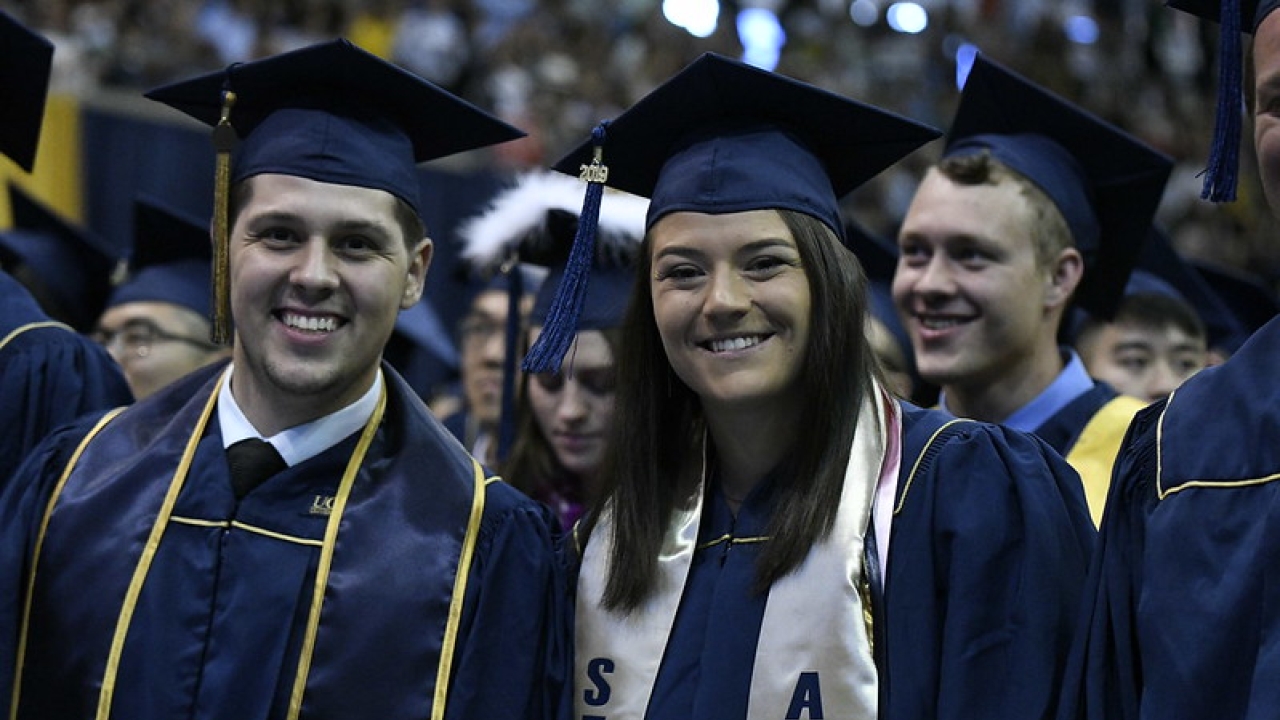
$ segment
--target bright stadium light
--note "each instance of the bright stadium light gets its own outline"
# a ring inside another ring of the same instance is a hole
[[[718,0],[663,0],[663,13],[665,18],[674,25],[682,28],[696,37],[703,38],[710,36],[716,29],[720,7]]]
[[[918,34],[928,27],[928,15],[924,7],[915,2],[897,2],[889,6],[886,15],[886,19],[892,30],[907,34]]]
[[[853,22],[858,25],[864,27],[868,27],[874,25],[879,16],[879,7],[877,3],[872,0],[853,0],[849,7],[849,14]]]
[[[742,10],[737,16],[737,26],[739,37],[744,49],[743,60],[750,65],[772,71],[777,67],[781,49],[786,43],[786,34],[777,17],[771,10],[756,7]]]

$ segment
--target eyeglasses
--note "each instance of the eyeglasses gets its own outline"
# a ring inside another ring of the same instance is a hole
[[[220,346],[207,340],[179,335],[163,330],[152,321],[144,319],[137,319],[126,322],[121,328],[113,329],[98,327],[91,334],[91,338],[109,350],[118,341],[125,351],[138,357],[148,357],[153,346],[158,343],[171,342],[183,343],[209,351],[217,350]]]
[[[484,344],[497,337],[504,337],[507,328],[505,321],[497,321],[489,317],[477,316],[471,316],[463,319],[459,324],[459,333],[464,344]]]

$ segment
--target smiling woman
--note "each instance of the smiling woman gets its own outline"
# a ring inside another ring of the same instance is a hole
[[[945,428],[941,416],[894,400],[882,386],[864,327],[868,311],[866,280],[846,241],[836,199],[937,134],[912,121],[719,56],[706,55],[651,93],[556,165],[564,173],[588,165],[587,177],[651,199],[636,277],[617,355],[616,413],[600,496],[577,531],[577,716],[692,717],[731,720],[753,717],[1032,718],[1051,709],[1092,533],[1077,479],[1047,447],[1032,438],[978,423]],[[569,282],[554,315],[572,318]],[[579,241],[591,238],[591,218],[584,212]]]

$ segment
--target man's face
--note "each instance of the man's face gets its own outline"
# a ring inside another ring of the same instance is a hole
[[[503,377],[509,297],[505,290],[492,289],[483,291],[473,300],[470,310],[460,323],[461,375],[466,405],[473,419],[483,427],[491,429],[497,426],[501,414]],[[526,315],[532,303],[532,295],[522,299],[521,312]]]
[[[1183,382],[1205,366],[1207,357],[1204,337],[1193,337],[1172,324],[1161,327],[1128,322],[1102,324],[1078,349],[1090,375],[1109,384],[1119,392],[1150,402],[1164,398]]]
[[[141,400],[188,373],[228,354],[230,350],[210,343],[210,322],[192,310],[172,303],[155,301],[140,301],[120,304],[105,311],[98,322],[94,334],[121,367],[135,398]]]
[[[900,256],[892,288],[894,301],[912,341],[919,375],[938,386],[985,387],[1029,364],[1042,352],[1057,352],[1051,339],[1056,317],[1046,311],[1046,289],[1050,272],[1038,262],[1030,233],[1031,213],[1017,185],[1008,178],[996,184],[965,185],[954,182],[932,168],[922,182],[899,231]]]
[[[1255,33],[1253,56],[1255,72],[1255,105],[1254,140],[1264,192],[1272,212],[1280,216],[1280,12],[1272,12],[1259,25]]]
[[[414,238],[408,246],[395,216],[395,198],[385,191],[320,182],[288,175],[265,174],[251,178],[250,199],[240,211],[231,232],[231,303],[236,329],[234,391],[248,418],[266,434],[329,414],[354,401],[370,387],[399,311],[419,300],[432,253],[430,240]]]

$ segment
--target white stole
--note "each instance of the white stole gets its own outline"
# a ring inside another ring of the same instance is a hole
[[[889,425],[883,391],[876,385],[861,408],[833,531],[811,548],[802,565],[770,587],[754,661],[747,718],[751,720],[783,720],[794,706],[813,708],[819,697],[826,717],[872,720],[877,716],[878,686],[862,595],[864,543],[886,446],[885,432]],[[612,510],[606,506],[585,550],[579,578],[576,609],[575,716],[580,719],[640,720],[644,717],[676,615],[696,545],[707,479],[704,464],[702,481],[687,507],[676,512],[661,547],[656,590],[642,607],[627,616],[609,612],[601,604],[612,541]]]

